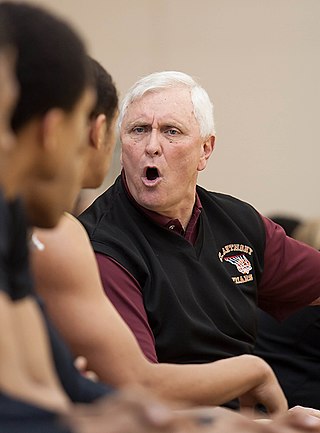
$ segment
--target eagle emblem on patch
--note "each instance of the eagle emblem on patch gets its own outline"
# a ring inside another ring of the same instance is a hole
[[[249,274],[249,273],[252,269],[252,267],[250,262],[243,253],[242,255],[237,255],[226,257],[224,257],[224,260],[236,266],[237,269],[240,273],[245,274]]]

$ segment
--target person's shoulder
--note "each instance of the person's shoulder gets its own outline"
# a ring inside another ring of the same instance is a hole
[[[88,235],[84,227],[81,223],[76,217],[69,213],[65,212],[61,219],[57,228],[54,234],[57,239],[63,240],[64,243],[68,242],[70,247],[74,247],[79,246],[75,249],[79,250],[85,246],[90,244]],[[81,248],[78,247],[81,246]]]
[[[77,218],[84,227],[89,234],[90,237],[101,225],[104,230],[104,225],[107,220],[112,220],[112,216],[117,212],[117,204],[118,202],[117,197],[119,194],[119,183],[117,180],[116,183],[110,187],[94,200],[91,205],[86,208]],[[110,224],[110,221],[107,223]]]
[[[118,177],[113,185],[103,193],[83,212],[77,217],[85,229],[92,243],[112,243],[127,242],[128,238],[128,233],[134,229],[135,219],[132,215],[137,213],[134,206],[130,202],[124,190],[120,177]]]
[[[207,216],[211,221],[219,219],[226,228],[227,223],[232,227],[236,226],[249,236],[251,239],[265,242],[265,228],[263,220],[259,212],[250,204],[242,200],[230,195],[218,192],[214,192],[208,191],[201,187],[197,187],[197,191],[203,208]]]
[[[115,181],[113,185],[112,185],[107,189],[95,198],[93,202],[79,215],[76,217],[80,220],[90,220],[90,218],[98,218],[102,214],[110,212],[114,206],[117,199],[120,195],[124,193],[123,186],[122,187],[120,176]]]
[[[79,220],[73,215],[67,212],[65,212],[61,219],[60,224],[59,222],[60,230],[63,230],[67,234],[82,235],[87,237],[87,234],[85,229]]]
[[[228,194],[220,192],[206,190],[206,189],[200,186],[197,186],[197,192],[200,198],[201,202],[208,200],[212,201],[219,205],[223,207],[229,207],[234,209],[239,208],[243,209],[247,209],[256,213],[258,213],[256,209],[249,203],[243,200]]]
[[[79,221],[72,215],[68,213],[64,213],[56,227],[52,229],[35,229],[34,233],[44,246],[45,254],[47,256],[55,254],[59,254],[61,256],[65,256],[65,253],[73,249],[73,258],[77,251],[82,251],[86,244],[90,244],[86,231]]]

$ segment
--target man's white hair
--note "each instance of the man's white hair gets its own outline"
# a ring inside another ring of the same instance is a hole
[[[121,125],[128,106],[134,101],[140,98],[147,92],[157,92],[166,89],[173,88],[177,86],[182,86],[188,88],[190,91],[191,100],[193,104],[195,117],[199,125],[201,137],[206,139],[215,134],[213,110],[213,105],[206,91],[190,76],[184,73],[176,71],[165,71],[161,72],[156,72],[142,78],[135,83],[129,90],[121,103],[119,117],[119,129],[121,129]]]

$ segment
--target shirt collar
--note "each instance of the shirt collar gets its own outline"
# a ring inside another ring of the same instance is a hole
[[[198,232],[198,222],[202,209],[201,201],[197,193],[196,194],[195,203],[191,217],[185,232],[179,220],[177,219],[171,219],[171,218],[160,214],[154,211],[147,209],[136,202],[131,193],[128,187],[124,170],[122,170],[121,175],[122,180],[125,187],[125,190],[130,200],[134,205],[137,208],[147,216],[154,222],[159,225],[175,232],[185,237],[189,242],[194,243]]]

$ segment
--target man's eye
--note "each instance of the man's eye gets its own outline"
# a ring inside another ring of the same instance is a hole
[[[171,129],[167,129],[166,132],[167,134],[171,136],[175,136],[179,134],[179,131],[173,128],[169,128]]]
[[[137,134],[141,134],[145,132],[145,127],[139,126],[135,127],[132,130],[132,132]]]

